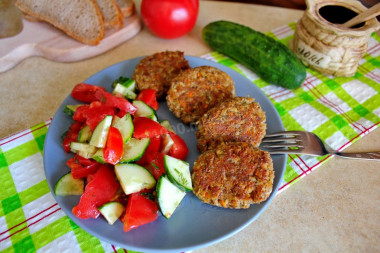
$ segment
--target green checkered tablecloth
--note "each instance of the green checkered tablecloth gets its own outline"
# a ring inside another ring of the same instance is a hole
[[[42,158],[44,139],[51,120],[49,120],[38,125],[0,140],[0,251],[5,252],[121,252],[128,251],[103,242],[85,232],[66,216],[55,201],[49,190],[44,174]],[[276,86],[267,84],[246,68],[220,54],[213,52],[203,57],[231,67],[244,75],[259,87],[271,100],[277,109],[287,130],[305,130],[314,132],[333,148],[340,151],[377,127],[380,123],[380,38],[374,33],[369,42],[368,51],[362,60],[355,76],[350,78],[335,78],[322,75],[309,69],[306,80],[301,88],[292,91]],[[289,155],[284,180],[280,189],[282,191],[329,159],[329,157],[315,157],[300,155]],[[268,34],[286,44],[292,37],[295,26],[293,23],[274,30]]]

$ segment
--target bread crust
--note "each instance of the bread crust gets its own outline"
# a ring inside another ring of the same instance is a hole
[[[104,19],[104,23],[105,29],[109,28],[113,28],[120,29],[123,25],[123,15],[121,11],[119,6],[115,0],[96,0],[103,14]]]
[[[82,35],[82,36],[77,33],[72,29],[68,27],[63,23],[59,22],[59,18],[54,18],[54,16],[42,15],[44,14],[34,11],[32,6],[28,6],[23,0],[16,0],[15,5],[22,11],[26,14],[48,23],[59,29],[71,37],[83,43],[91,45],[95,45],[99,44],[104,37],[105,29],[102,12],[99,6],[95,0],[80,0],[83,1],[88,1],[91,6],[92,6],[96,16],[93,23],[97,33],[94,37],[94,35],[86,37]]]
[[[135,5],[133,0],[116,0],[116,1],[120,8],[124,18],[131,16],[134,13],[135,9]]]
[[[123,27],[124,23],[124,17],[122,11],[120,7],[115,0],[111,0],[114,4],[116,8],[117,14],[118,12],[117,17],[118,21],[117,22],[117,26],[115,26],[119,29],[121,29]]]

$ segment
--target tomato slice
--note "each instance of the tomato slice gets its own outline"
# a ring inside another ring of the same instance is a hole
[[[151,119],[144,117],[137,117],[133,119],[134,127],[133,137],[139,139],[147,137],[151,138],[162,134],[167,133],[170,131],[164,127],[157,122]]]
[[[97,102],[92,102],[88,108],[84,113],[86,118],[86,123],[90,128],[93,131],[99,123],[101,121],[108,115],[114,116],[115,115],[115,111],[112,107],[108,106],[96,101]]]
[[[170,149],[168,153],[168,155],[176,158],[181,160],[185,160],[189,152],[189,151],[185,142],[181,137],[173,132],[169,132],[170,137],[171,137],[174,142]]]
[[[71,93],[72,97],[80,101],[84,102],[89,103],[97,101],[102,103],[107,106],[119,110],[121,114],[123,113],[125,114],[129,112],[132,116],[137,110],[137,108],[131,104],[128,100],[123,97],[119,97],[112,94],[106,91],[103,87],[99,86],[92,85],[84,83],[81,83],[76,85],[73,89]]]
[[[73,119],[80,122],[86,122],[87,116],[87,112],[90,106],[88,105],[82,105],[78,107],[75,111],[74,116],[73,114]]]
[[[124,224],[124,231],[128,232],[129,231],[142,225],[147,224],[156,220],[158,216],[158,208],[156,202],[150,199],[146,195],[150,193],[146,191],[142,191],[140,192],[131,194],[129,198],[125,213],[121,220]]]
[[[80,199],[78,205],[74,207],[72,211],[75,216],[82,219],[93,218],[97,218],[100,213],[97,207],[110,201],[115,194],[119,186],[119,184],[116,179],[114,172],[112,169],[105,165],[101,165],[90,182],[86,186],[85,190]]]
[[[166,173],[163,160],[164,158],[164,154],[160,152],[153,152],[146,155],[146,161],[147,165],[145,166],[146,170],[147,168],[155,178],[157,180],[159,179],[162,174]]]
[[[78,162],[79,163],[84,166],[93,165],[91,164],[95,164],[102,165],[94,160],[90,159],[88,159],[77,154],[76,154],[74,155],[76,159]]]
[[[157,110],[159,109],[159,105],[157,101],[156,94],[155,90],[153,89],[143,89],[138,95],[136,98],[136,100],[138,100],[142,101],[151,107],[155,110]]]
[[[91,174],[95,173],[101,165],[101,164],[93,160],[87,159],[75,154],[74,157],[73,157],[66,162],[67,166],[71,169],[72,176],[77,179],[86,177]]]
[[[62,143],[64,150],[66,153],[70,152],[70,146],[71,142],[75,142],[78,140],[78,136],[79,132],[84,125],[82,122],[74,121],[76,122],[73,122],[66,133],[64,134],[63,139],[63,143]]]
[[[111,126],[109,129],[105,148],[103,150],[104,159],[106,162],[114,165],[118,163],[122,156],[123,152],[123,140],[122,136],[120,132],[117,128]]]
[[[73,89],[71,93],[71,96],[76,99],[83,102],[90,103],[94,101],[99,101],[99,91],[104,92],[106,91],[103,87],[99,86],[92,85],[84,83],[78,83]]]
[[[124,115],[129,112],[133,116],[137,110],[137,108],[126,99],[123,97],[116,96],[112,94],[105,91],[98,91],[98,95],[97,95],[100,99],[98,100],[102,102],[107,106],[109,106],[113,108],[117,108],[120,112],[124,113]]]
[[[93,177],[94,179],[94,174],[91,174],[87,175],[86,180],[88,184],[91,180],[92,182]]]

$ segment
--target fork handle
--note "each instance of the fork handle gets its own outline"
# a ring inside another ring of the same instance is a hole
[[[379,160],[380,162],[380,152],[368,152],[356,153],[352,153],[336,152],[335,155],[342,157],[348,158],[361,159],[375,160]]]

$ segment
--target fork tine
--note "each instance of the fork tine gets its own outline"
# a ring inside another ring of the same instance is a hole
[[[259,148],[268,152],[271,154],[302,154],[304,148],[303,146],[293,145],[275,144],[263,144],[265,145],[260,145],[260,147]]]
[[[296,140],[295,139],[290,137],[288,138],[284,137],[276,138],[269,137],[271,138],[264,138],[262,141],[262,143],[274,143],[281,142],[296,143]]]
[[[283,136],[288,137],[294,137],[300,135],[300,131],[282,131],[284,132],[279,132],[268,134],[265,135],[264,140],[265,138],[269,138],[282,137],[280,136],[285,137]]]
[[[302,154],[302,150],[288,149],[290,150],[284,149],[279,149],[275,150],[267,150],[267,152],[269,152],[271,154]]]
[[[294,148],[301,149],[305,148],[303,146],[298,144],[299,143],[265,143],[260,145],[261,148],[271,149],[276,148]]]

